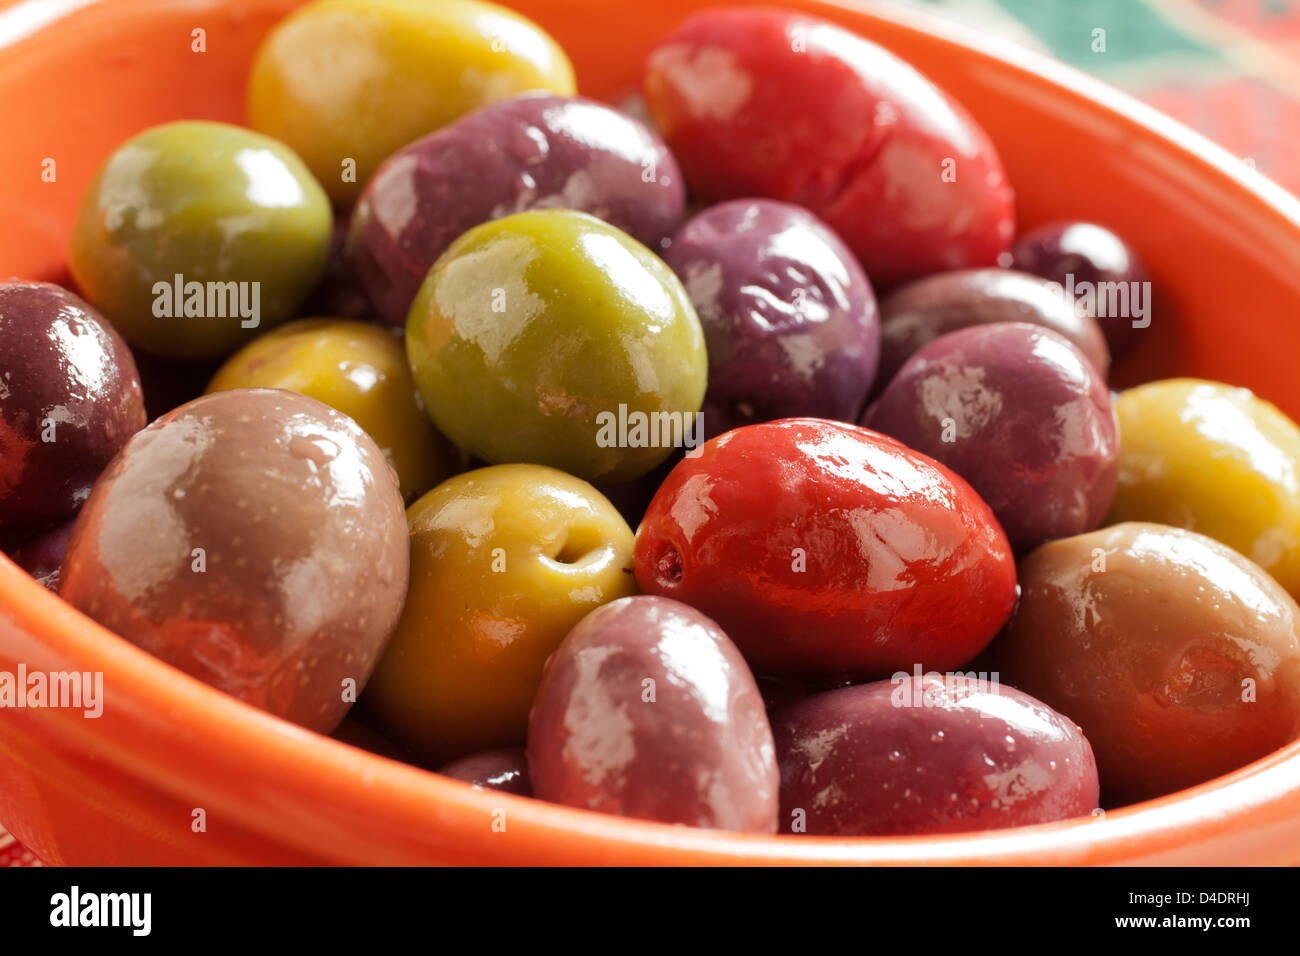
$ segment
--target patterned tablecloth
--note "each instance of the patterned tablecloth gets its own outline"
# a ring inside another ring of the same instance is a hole
[[[28,850],[20,844],[0,826],[0,866],[41,866],[40,861]]]
[[[949,17],[977,29],[996,33],[1057,57],[1144,100],[1213,139],[1300,195],[1300,0],[900,0]],[[0,826],[0,866],[41,865]]]
[[[1219,143],[1295,193],[1300,192],[1300,0],[900,0],[907,4],[945,15],[975,28],[995,33],[1054,56],[1140,98]]]

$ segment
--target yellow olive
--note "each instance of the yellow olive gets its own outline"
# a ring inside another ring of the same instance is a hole
[[[295,321],[251,342],[234,355],[219,369],[207,388],[208,393],[238,388],[281,388],[307,395],[351,417],[372,437],[398,473],[402,493],[409,501],[455,472],[456,452],[435,430],[420,405],[400,338],[385,328],[359,321],[314,318]]]
[[[282,21],[264,41],[251,67],[247,107],[250,126],[288,143],[298,152],[337,205],[349,205],[378,164],[393,151],[481,106],[535,89],[570,96],[576,91],[572,66],[559,46],[532,22],[505,8],[474,0],[316,0]]]
[[[1122,392],[1115,406],[1120,423],[1121,451],[1119,485],[1107,522],[1150,521],[1194,530],[1226,544],[1270,572],[1293,596],[1300,595],[1300,428],[1274,406],[1242,388],[1193,379],[1174,379],[1147,384]]]
[[[409,592],[401,621],[362,698],[392,738],[435,766],[476,751],[524,744],[529,711],[547,658],[576,623],[593,608],[636,591],[631,569],[633,533],[610,502],[585,481],[543,465],[509,464],[470,471],[444,482],[407,509],[412,562]]]

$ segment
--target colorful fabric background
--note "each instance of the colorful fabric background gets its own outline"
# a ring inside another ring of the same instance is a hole
[[[1049,54],[1137,96],[1220,144],[1300,195],[1300,0],[898,0],[1007,38]],[[0,827],[0,865],[39,865],[34,857]],[[1096,30],[1105,30],[1105,50],[1098,49]]]
[[[1233,152],[1295,193],[1300,192],[1300,0],[900,0],[1054,56],[1153,105]],[[1105,51],[1094,49],[1095,30],[1105,30]]]

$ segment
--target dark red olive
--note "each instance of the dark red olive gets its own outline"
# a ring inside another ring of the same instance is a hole
[[[1087,815],[1098,806],[1098,773],[1091,747],[1075,723],[1026,694],[1000,683],[993,674],[898,674],[891,680],[824,692],[775,712],[772,717],[781,773],[781,831],[831,836],[941,834],[1021,826]]]
[[[14,280],[0,283],[0,526],[38,526],[69,515],[82,504],[102,469],[146,420],[140,381],[130,350],[112,328],[86,301],[53,284]]]
[[[1062,284],[1097,322],[1105,335],[1112,356],[1117,359],[1131,346],[1140,330],[1149,327],[1151,319],[1150,281],[1146,268],[1137,253],[1116,234],[1101,226],[1086,222],[1067,221],[1050,223],[1026,232],[1017,239],[1012,249],[1012,267]]]
[[[49,590],[57,592],[59,587],[59,569],[76,519],[68,519],[42,531],[11,552],[11,557],[15,563]]]
[[[770,833],[776,828],[777,774],[770,727],[760,694],[740,652],[715,623],[701,613],[674,600],[640,595],[611,601],[586,615],[549,658],[529,719],[527,757],[535,795],[540,799],[629,817],[728,830]]]
[[[856,259],[834,232],[810,212],[789,203],[745,199],[718,204],[699,213],[678,229],[664,258],[683,282],[704,329],[709,365],[708,387],[702,411],[706,438],[745,425],[782,418],[807,416],[854,422],[860,413],[875,379],[880,338],[876,299],[871,285]]]

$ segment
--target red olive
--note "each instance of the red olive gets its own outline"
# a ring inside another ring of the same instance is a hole
[[[991,140],[962,107],[907,64],[875,44],[825,21],[776,8],[708,9],[689,18],[650,53],[643,83],[649,109],[682,167],[694,198],[709,203],[746,196],[779,199],[805,206],[831,226],[858,257],[872,283],[880,287],[940,271],[995,263],[1013,237],[1013,194]]]
[[[634,554],[637,581],[643,592],[670,596],[698,608],[721,625],[759,674],[813,682],[875,679],[918,664],[943,671],[968,661],[992,639],[1013,607],[1016,583],[1011,548],[991,511],[966,482],[941,465],[890,438],[857,426],[817,419],[788,419],[736,429],[706,443],[698,456],[685,458],[662,484],[639,527]]]

